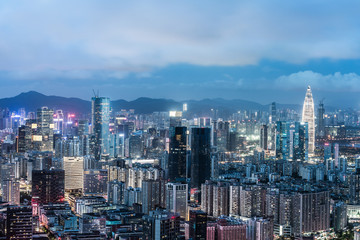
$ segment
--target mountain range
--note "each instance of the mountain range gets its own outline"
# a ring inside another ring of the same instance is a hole
[[[178,101],[167,99],[158,99],[142,97],[132,101],[127,101],[122,99],[111,101],[111,106],[114,112],[123,109],[135,109],[135,113],[141,113],[145,114],[155,112],[163,112],[182,109],[182,104],[186,102],[188,106],[189,113],[200,115],[206,115],[211,113],[211,109],[218,110],[219,116],[227,115],[238,111],[247,110],[257,110],[268,111],[270,104],[264,105],[255,102],[238,99],[228,100],[219,98],[198,100]],[[53,109],[62,109],[63,111],[87,114],[91,112],[91,101],[84,100],[79,98],[71,98],[56,96],[48,96],[35,91],[28,91],[20,94],[14,97],[0,99],[0,109],[8,108],[11,111],[16,111],[20,108],[24,108],[28,111],[36,111],[39,107],[46,106]],[[285,108],[297,110],[301,109],[301,105],[277,104],[277,108],[281,109]]]

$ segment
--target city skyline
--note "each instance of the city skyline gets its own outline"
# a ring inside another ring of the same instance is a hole
[[[153,0],[143,1],[89,0],[68,1],[0,1],[0,173],[0,239],[12,239],[175,240],[280,240],[285,239],[308,240],[333,239],[360,240],[360,26],[358,20],[360,1],[350,0],[340,4],[333,0],[303,1],[266,0],[221,2],[201,0],[165,1]]]

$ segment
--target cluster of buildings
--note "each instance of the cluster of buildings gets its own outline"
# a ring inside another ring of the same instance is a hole
[[[360,159],[358,155],[358,142],[360,135],[357,113],[338,110],[326,113],[322,101],[316,113],[310,86],[306,92],[302,111],[283,109],[278,110],[275,103],[270,104],[269,110],[242,111],[221,117],[215,109],[201,117],[188,113],[188,105],[184,104],[182,111],[156,112],[149,114],[136,114],[134,110],[113,111],[109,98],[96,96],[92,98],[92,114],[73,113],[42,107],[35,112],[0,110],[0,160],[1,168],[0,239],[197,239],[222,240],[229,239],[270,240],[275,239],[313,239],[331,237],[357,226],[360,221]],[[353,231],[355,239],[359,231]]]

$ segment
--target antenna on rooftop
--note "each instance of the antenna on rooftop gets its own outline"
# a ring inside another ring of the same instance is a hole
[[[99,92],[96,94],[95,90],[93,88],[94,97],[97,98],[99,96]]]

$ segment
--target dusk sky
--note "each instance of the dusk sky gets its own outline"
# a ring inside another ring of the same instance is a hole
[[[240,99],[251,100],[265,104],[271,102],[302,104],[307,85],[311,85],[316,105],[323,97],[327,105],[360,107],[360,23],[359,19],[360,1],[284,1],[211,1],[207,0],[159,1],[95,1],[91,0],[75,1],[0,1],[0,98],[14,96],[22,92],[33,90],[46,94],[89,99],[93,95],[92,89],[99,90],[101,95],[116,99],[132,100],[141,97],[168,98],[178,100],[212,98]]]

